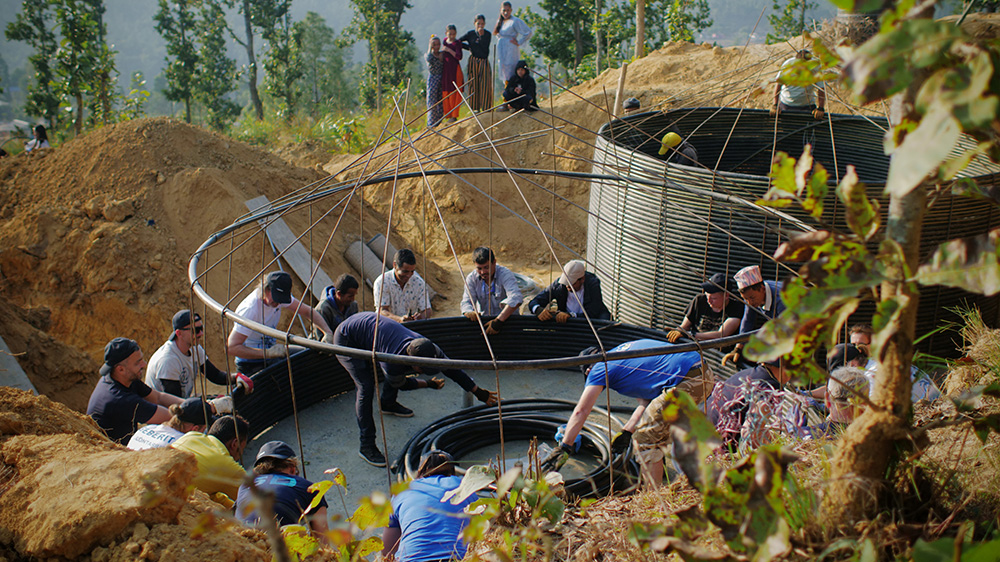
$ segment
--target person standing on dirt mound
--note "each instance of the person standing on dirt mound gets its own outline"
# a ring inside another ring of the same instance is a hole
[[[485,330],[487,335],[499,334],[505,321],[511,316],[518,314],[523,298],[515,276],[509,269],[497,265],[495,255],[489,247],[477,247],[472,254],[476,267],[475,271],[469,273],[466,278],[460,309],[463,315],[473,322],[477,322],[480,315],[496,316],[486,323]]]
[[[296,312],[299,316],[314,323],[316,327],[325,334],[323,341],[332,341],[332,331],[322,316],[312,308],[292,296],[292,278],[287,272],[277,271],[268,274],[264,283],[245,298],[236,309],[237,315],[275,329],[281,318],[282,309],[289,309]],[[236,365],[240,372],[248,376],[257,372],[276,362],[283,361],[287,353],[291,355],[304,350],[301,346],[287,346],[276,342],[275,338],[264,335],[240,324],[235,324],[228,338],[228,353],[236,357]]]
[[[470,51],[466,76],[468,87],[468,102],[474,112],[488,111],[492,106],[493,100],[493,89],[492,74],[489,62],[489,50],[492,34],[485,29],[485,16],[481,14],[476,16],[474,23],[475,28],[469,31],[459,39],[462,44],[462,48]]]
[[[108,436],[111,440],[123,445],[128,442],[141,423],[159,424],[168,421],[171,417],[169,406],[182,404],[182,398],[152,389],[143,382],[142,373],[146,363],[139,345],[133,340],[117,336],[106,345],[103,364],[100,370],[101,376],[88,402],[87,413]],[[232,410],[231,398],[224,397],[210,401],[219,410]]]
[[[497,55],[501,80],[507,81],[515,72],[515,68],[521,57],[521,47],[528,42],[533,33],[532,29],[521,19],[512,14],[512,4],[508,1],[504,1],[501,6],[500,14],[493,32],[497,42]],[[507,109],[502,106],[501,110]]]
[[[192,314],[189,309],[179,310],[173,317],[172,322],[173,331],[167,341],[151,356],[146,372],[145,383],[153,389],[186,399],[194,394],[197,373],[193,370],[192,353],[201,371],[209,381],[222,386],[231,385],[242,389],[248,395],[253,389],[252,379],[240,373],[229,373],[219,370],[207,357],[205,351],[200,342],[203,338],[204,326],[201,317],[196,313]]]
[[[386,354],[433,358],[446,358],[442,351],[432,342],[393,320],[379,316],[371,311],[353,315],[338,326],[334,338],[334,345]],[[356,412],[360,433],[359,455],[370,464],[381,467],[386,465],[385,457],[376,445],[376,430],[372,406],[377,387],[372,364],[368,359],[337,355],[337,359],[354,381],[357,390],[356,403]],[[399,390],[413,390],[423,388],[442,389],[444,384],[443,379],[437,378],[426,380],[407,376],[413,374],[434,375],[439,369],[384,362],[377,364],[385,378],[380,395],[380,413],[404,417],[413,417],[413,411],[398,403],[397,398]],[[454,381],[481,401],[489,405],[496,403],[496,394],[480,387],[464,371],[457,369],[445,369],[442,374]]]
[[[397,251],[394,257],[394,266],[392,270],[384,273],[376,278],[373,284],[374,299],[376,307],[376,312],[397,322],[403,322],[431,318],[432,310],[427,287],[424,280],[416,271],[416,258],[412,250],[404,248]]]
[[[564,266],[562,275],[551,285],[532,299],[529,304],[529,310],[541,321],[555,320],[561,324],[573,317],[588,317],[592,319],[611,320],[611,314],[603,302],[599,278],[594,274],[586,271],[586,263],[581,260],[572,260]]]

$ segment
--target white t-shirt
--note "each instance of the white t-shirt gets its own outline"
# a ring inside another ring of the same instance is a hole
[[[131,438],[127,445],[128,448],[134,450],[142,450],[166,447],[185,434],[166,425],[156,425],[147,425],[138,430]]]
[[[779,101],[787,106],[803,107],[816,104],[815,95],[816,88],[824,88],[824,82],[819,82],[815,84],[807,87],[787,85],[782,85],[779,96]],[[782,63],[781,68],[776,78],[781,76],[785,69],[793,64],[799,59],[793,57]]]
[[[182,398],[188,398],[193,394],[197,375],[197,371],[193,370],[192,355],[184,355],[177,346],[175,340],[168,340],[150,358],[146,372],[145,383],[150,387],[160,392],[166,392],[161,381],[166,380],[171,380],[180,382],[182,392]],[[199,369],[205,362],[205,351],[200,345],[191,350],[198,361]]]
[[[584,310],[582,306],[584,299],[584,287],[582,286],[576,293],[575,297],[572,289],[569,289],[566,303],[567,311],[575,316],[583,314]]]
[[[277,327],[281,317],[281,309],[290,307],[292,303],[281,304],[276,307],[272,307],[265,304],[262,299],[262,288],[257,288],[240,303],[235,311],[238,316],[254,321],[272,328]],[[274,340],[240,324],[236,324],[234,328],[235,332],[247,336],[244,345],[249,348],[260,349],[266,349],[274,345]]]

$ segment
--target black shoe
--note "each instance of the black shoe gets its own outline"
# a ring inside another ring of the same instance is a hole
[[[379,449],[374,445],[369,445],[367,446],[362,446],[359,451],[359,456],[371,465],[378,467],[385,467],[387,463],[385,457]]]
[[[381,407],[383,413],[406,418],[414,416],[414,412],[410,409],[403,406],[397,402],[390,404],[383,404]]]

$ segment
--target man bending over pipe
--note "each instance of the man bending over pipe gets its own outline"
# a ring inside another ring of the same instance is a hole
[[[339,325],[335,332],[333,344],[340,346],[389,354],[422,357],[447,358],[434,343],[391,319],[373,312],[365,312],[351,316]],[[376,445],[372,403],[376,389],[373,366],[369,360],[341,355],[337,355],[337,359],[353,379],[357,389],[356,412],[360,433],[360,445],[359,454],[366,462],[382,468],[386,463],[385,457]],[[444,380],[437,378],[426,380],[407,377],[413,373],[429,375],[437,374],[438,369],[384,362],[379,362],[378,366],[385,377],[380,396],[381,412],[401,417],[413,417],[413,411],[397,402],[398,391],[431,387],[437,389],[443,388]],[[464,371],[457,369],[447,369],[440,372],[488,405],[496,404],[496,393],[480,388]]]
[[[573,452],[576,439],[601,394],[607,386],[623,395],[636,398],[638,405],[618,436],[612,441],[612,454],[620,454],[626,451],[633,437],[637,446],[636,456],[642,467],[643,480],[648,484],[658,485],[662,482],[664,454],[663,449],[669,440],[669,424],[663,420],[664,392],[675,387],[690,394],[696,403],[700,403],[712,390],[714,378],[710,368],[702,365],[700,353],[693,351],[663,355],[615,360],[582,366],[586,379],[585,388],[568,422],[562,442],[540,463],[543,470],[558,470]],[[672,345],[664,342],[648,339],[640,339],[617,346],[609,352],[661,347]],[[580,355],[591,355],[599,352],[598,348],[592,347],[584,350]]]

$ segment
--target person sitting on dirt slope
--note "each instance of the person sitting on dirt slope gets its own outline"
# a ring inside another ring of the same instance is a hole
[[[592,319],[611,320],[611,314],[603,302],[599,278],[594,274],[586,271],[586,263],[581,260],[572,260],[564,266],[562,275],[554,283],[534,297],[529,303],[528,308],[541,321],[548,321],[554,318],[556,322],[563,323],[574,317],[588,317]],[[555,310],[549,308],[553,299],[555,303]]]
[[[514,73],[508,77],[506,86],[502,93],[503,98],[507,103],[502,107],[508,107],[514,110],[521,110],[534,111],[538,109],[535,80],[531,75],[526,61],[522,60],[517,62]]]
[[[294,311],[301,317],[314,323],[325,335],[322,341],[331,342],[333,333],[320,313],[292,296],[292,278],[287,272],[275,271],[268,274],[265,281],[239,304],[236,309],[237,315],[275,329],[281,318],[282,309],[288,309]],[[305,350],[300,346],[287,346],[276,342],[275,338],[264,335],[249,328],[237,323],[233,327],[228,339],[228,353],[236,357],[236,365],[240,372],[249,376],[265,368],[269,365],[284,360],[286,353],[290,355]]]
[[[309,509],[315,494],[308,489],[313,483],[299,476],[299,467],[295,452],[287,443],[280,441],[271,441],[264,444],[258,453],[253,466],[254,486],[261,492],[274,494],[273,516],[279,526],[297,524],[304,516],[310,528],[323,541],[328,530],[326,499],[322,497],[314,508]],[[261,516],[253,505],[253,495],[249,487],[245,483],[240,486],[236,502],[236,517],[245,523],[251,525],[258,525]]]
[[[230,507],[233,499],[238,497],[238,489],[247,473],[239,463],[249,438],[249,423],[240,416],[226,415],[215,420],[207,433],[189,432],[171,444],[172,448],[192,454],[197,461],[198,473],[192,483],[197,488],[210,495],[221,493],[227,495],[229,501],[219,498]]]
[[[203,336],[204,328],[200,314],[194,313],[193,327],[191,319],[192,315],[190,310],[185,309],[177,312],[172,319],[173,331],[166,342],[152,355],[147,368],[145,381],[148,386],[160,392],[165,392],[185,399],[191,397],[194,393],[197,374],[193,372],[192,351],[201,372],[205,374],[209,381],[222,386],[232,385],[243,389],[246,394],[252,392],[253,384],[250,378],[240,373],[229,373],[219,370],[207,357],[205,351],[200,342]]]
[[[202,397],[198,396],[186,399],[180,405],[172,405],[168,408],[173,417],[162,424],[153,424],[147,425],[138,430],[128,442],[128,448],[134,450],[141,450],[166,447],[190,431],[204,432],[215,419],[213,406]]]
[[[103,364],[100,370],[101,376],[88,402],[87,413],[108,436],[112,441],[125,445],[141,423],[159,424],[167,421],[172,417],[167,407],[182,403],[181,398],[152,389],[142,381],[142,372],[146,364],[138,343],[128,338],[116,337],[106,345]],[[209,401],[218,409],[232,411],[232,401],[228,396]]]
[[[346,319],[359,311],[356,299],[360,286],[356,278],[349,274],[341,274],[335,281],[333,285],[326,287],[323,300],[316,308],[324,318],[329,328],[335,331],[338,325]]]

